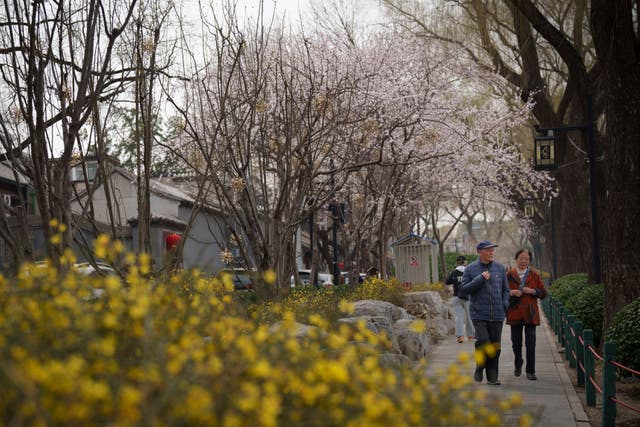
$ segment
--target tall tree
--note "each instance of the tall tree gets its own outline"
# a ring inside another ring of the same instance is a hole
[[[5,2],[1,12],[0,56],[2,103],[0,121],[3,130],[0,139],[5,152],[3,158],[13,160],[15,165],[24,165],[23,170],[34,186],[38,212],[44,233],[46,254],[56,260],[61,248],[70,245],[74,221],[70,208],[71,192],[69,172],[73,159],[74,148],[78,145],[82,128],[92,116],[99,103],[113,99],[127,78],[128,70],[120,67],[113,55],[122,34],[129,22],[136,1],[107,3],[96,0],[79,0],[68,2]],[[56,222],[68,225],[67,231],[63,235],[63,245],[52,245],[51,238],[56,231],[49,225]],[[13,112],[12,118],[5,112]]]
[[[637,142],[640,137],[640,51],[639,46],[640,22],[640,4],[627,0],[612,2],[597,0],[566,1],[496,0],[492,1],[462,0],[454,3],[458,7],[449,10],[449,30],[430,22],[416,9],[409,9],[393,1],[385,1],[403,17],[407,26],[425,36],[443,39],[455,44],[465,46],[470,57],[501,75],[523,98],[534,100],[533,116],[542,127],[587,126],[587,98],[592,99],[595,118],[596,165],[598,180],[598,224],[592,224],[589,197],[589,166],[586,162],[588,133],[560,133],[558,143],[558,157],[561,167],[553,173],[558,183],[559,193],[554,204],[554,221],[558,229],[558,265],[560,274],[582,271],[589,271],[592,281],[595,277],[592,226],[601,225],[599,239],[602,243],[602,278],[605,283],[605,328],[620,308],[640,294],[635,282],[640,268],[638,261],[638,228],[633,225],[633,216],[640,203],[639,193],[627,189],[638,183],[640,176],[637,172],[640,154]],[[464,39],[453,30],[454,26],[467,31]],[[470,32],[476,33],[476,38],[470,37]]]

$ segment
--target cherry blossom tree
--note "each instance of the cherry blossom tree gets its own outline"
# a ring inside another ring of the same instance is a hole
[[[527,193],[547,190],[550,184],[545,173],[534,173],[510,142],[511,130],[526,119],[531,105],[518,102],[518,108],[509,108],[495,96],[480,102],[471,95],[481,86],[486,92],[493,82],[493,75],[454,55],[443,46],[391,32],[368,35],[367,40],[345,42],[341,35],[322,32],[291,34],[269,29],[261,22],[250,30],[240,28],[231,10],[205,27],[214,35],[205,48],[204,66],[195,70],[182,102],[174,100],[186,123],[182,154],[227,212],[234,243],[240,243],[245,264],[263,271],[273,267],[282,288],[288,286],[295,258],[295,235],[313,214],[310,247],[316,249],[319,237],[326,241],[326,230],[335,222],[325,214],[328,205],[344,204],[348,213],[341,228],[345,264],[355,270],[374,265],[386,274],[388,242],[407,231],[419,199],[431,193],[435,199],[453,181],[474,189],[477,193],[491,191],[508,201]],[[327,241],[320,250],[328,258],[329,250]]]
[[[639,295],[635,281],[639,271],[627,262],[629,254],[636,253],[638,240],[633,232],[634,213],[640,201],[633,193],[623,190],[629,186],[628,171],[637,169],[638,157],[639,114],[638,102],[639,80],[638,35],[640,7],[637,2],[573,1],[547,1],[533,2],[529,0],[459,1],[438,4],[440,14],[431,9],[425,14],[426,2],[399,2],[385,1],[402,19],[403,26],[424,37],[434,37],[465,48],[469,56],[482,66],[501,75],[512,91],[518,92],[521,99],[534,99],[533,116],[542,127],[583,126],[584,132],[561,133],[558,140],[557,157],[561,167],[553,173],[560,191],[554,205],[555,220],[558,230],[558,267],[561,275],[586,270],[592,280],[597,280],[593,243],[599,238],[602,242],[602,268],[605,285],[605,327],[620,308]],[[592,224],[589,181],[589,166],[596,167],[599,186],[595,189],[600,201],[599,224]],[[594,119],[595,164],[589,165],[585,162],[588,149],[588,100],[592,101]],[[603,231],[594,237],[598,225],[602,225]],[[548,216],[542,215],[541,220],[549,222]],[[612,206],[623,207],[613,213]]]

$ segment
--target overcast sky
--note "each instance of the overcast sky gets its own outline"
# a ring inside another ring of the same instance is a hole
[[[276,17],[285,17],[289,24],[296,24],[301,16],[303,20],[310,17],[314,6],[318,6],[323,4],[328,5],[333,1],[342,7],[355,7],[358,11],[358,17],[367,20],[378,20],[381,15],[378,0],[263,0],[264,16],[268,20],[274,12]],[[247,16],[256,17],[259,9],[260,0],[237,0],[238,11],[246,10]]]

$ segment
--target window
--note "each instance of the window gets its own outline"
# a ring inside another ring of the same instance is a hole
[[[84,163],[86,168],[87,180],[92,182],[95,178],[97,173],[98,164],[97,161],[88,161]],[[71,172],[71,181],[75,182],[78,181],[84,181],[85,179],[83,171],[83,164],[81,163],[71,169],[70,174]]]

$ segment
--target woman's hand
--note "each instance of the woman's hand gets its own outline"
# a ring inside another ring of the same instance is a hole
[[[518,289],[513,289],[511,290],[510,291],[510,295],[513,296],[518,297],[522,296],[523,293],[524,292]]]
[[[522,292],[528,294],[533,295],[537,294],[536,293],[535,289],[527,287],[524,287],[522,290]]]

